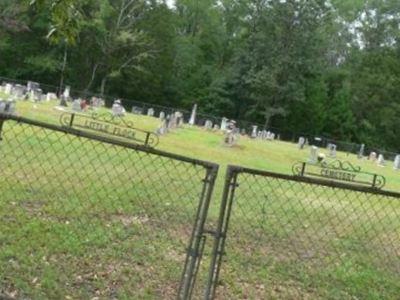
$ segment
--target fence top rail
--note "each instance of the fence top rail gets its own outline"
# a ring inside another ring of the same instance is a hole
[[[375,188],[365,186],[361,186],[345,183],[335,181],[327,179],[321,179],[285,174],[278,173],[262,170],[260,170],[233,165],[228,165],[228,174],[234,174],[245,173],[255,175],[280,179],[322,186],[343,189],[352,191],[361,192],[379,195],[397,198],[400,200],[400,193],[386,190],[382,190]]]
[[[82,137],[101,142],[118,146],[151,154],[162,156],[168,158],[198,165],[217,172],[219,168],[219,165],[215,163],[192,158],[177,154],[168,152],[161,150],[155,149],[147,146],[124,141],[115,139],[109,137],[97,135],[93,133],[69,127],[57,125],[27,118],[13,115],[9,114],[0,113],[0,121],[12,120],[16,122],[43,128],[64,133],[73,135],[78,137]],[[1,138],[1,131],[0,136]]]

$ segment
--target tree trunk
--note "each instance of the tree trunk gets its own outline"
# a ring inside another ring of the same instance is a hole
[[[96,63],[93,68],[91,78],[85,89],[85,92],[89,91],[89,90],[91,87],[96,76],[96,72],[99,65]]]
[[[105,88],[107,83],[108,77],[106,74],[105,78],[104,76],[101,82],[101,87],[100,92],[101,96],[104,96]]]
[[[271,117],[268,113],[268,115],[265,115],[265,122],[264,126],[265,130],[267,130],[269,126]]]
[[[60,81],[59,86],[58,96],[60,96],[62,93],[64,82],[64,75],[67,63],[68,55],[68,51],[67,44],[65,44],[64,53],[63,61],[61,71]]]

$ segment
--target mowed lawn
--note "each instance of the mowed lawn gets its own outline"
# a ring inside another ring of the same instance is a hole
[[[186,125],[184,129],[178,129],[160,138],[159,144],[156,148],[166,151],[217,163],[221,166],[220,172],[223,176],[226,165],[230,164],[280,173],[288,174],[292,174],[292,166],[295,162],[302,161],[307,161],[309,154],[309,149],[299,150],[297,144],[278,141],[271,142],[256,140],[241,136],[239,141],[238,146],[230,148],[223,145],[223,139],[224,135],[220,132],[210,132],[198,127],[191,127]],[[393,161],[387,161],[387,167],[380,167],[375,163],[365,159],[361,160],[357,159],[356,155],[338,152],[337,159],[351,162],[353,165],[362,167],[362,171],[383,175],[386,179],[386,190],[400,191],[400,171],[393,170]],[[59,117],[62,112],[53,108],[58,104],[55,102],[36,104],[29,102],[18,102],[18,112],[20,115],[53,123],[59,124]],[[154,132],[161,122],[156,118],[127,113],[126,120],[132,121],[135,127],[147,130]],[[327,149],[321,149],[322,153],[328,154]],[[99,112],[110,112],[106,109],[100,109]]]
[[[4,139],[0,144],[0,195],[0,249],[0,293],[16,298],[47,299],[171,299],[175,297],[185,256],[185,252],[205,174],[204,168],[96,142],[17,124],[10,121],[4,126]],[[238,194],[233,209],[231,230],[228,234],[227,247],[217,295],[219,299],[266,298],[307,299],[396,299],[400,293],[400,204],[398,199],[328,189],[243,175],[239,180]],[[289,174],[294,163],[308,159],[309,150],[298,151],[296,144],[277,141],[267,142],[241,137],[237,146],[231,148],[223,146],[223,134],[187,126],[160,137],[159,149],[217,163],[220,167],[207,227],[214,227],[218,213],[226,165],[231,164]],[[387,181],[386,189],[400,191],[400,173],[393,170],[391,161],[384,169],[369,161],[339,152],[338,159],[347,160],[367,171],[384,175]],[[58,124],[61,111],[54,109],[55,103],[18,102],[18,115]],[[154,131],[160,123],[156,118],[128,114],[127,118],[138,128]],[[206,245],[204,260],[199,272],[199,284],[204,283],[212,241],[210,237]],[[195,298],[200,297],[200,288],[195,291]]]

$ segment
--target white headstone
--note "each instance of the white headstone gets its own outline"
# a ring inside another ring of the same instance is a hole
[[[189,122],[190,125],[195,125],[196,117],[197,108],[197,104],[194,104],[191,115]]]
[[[14,86],[13,93],[16,98],[23,98],[24,96],[25,91],[25,87],[21,85],[18,84]]]
[[[377,156],[376,152],[371,152],[369,156],[369,160],[374,161],[376,161],[377,157]]]
[[[274,140],[275,138],[275,134],[269,131],[267,131],[266,138],[268,140]]]
[[[329,157],[334,158],[336,158],[337,145],[330,143],[329,145],[328,143]]]
[[[12,88],[13,90],[13,85],[8,83],[5,85],[4,93],[8,95],[11,94]]]
[[[165,112],[161,111],[159,115],[159,119],[164,120],[165,118]]]
[[[205,129],[210,130],[212,129],[213,125],[212,121],[210,120],[206,120],[204,127]]]
[[[65,91],[64,89],[63,95],[67,101],[70,97],[70,86],[66,86]]]
[[[30,81],[28,81],[27,84],[27,91],[29,92],[33,90],[39,89],[40,88],[40,84],[36,82]]]
[[[75,112],[81,112],[81,100],[79,99],[75,99],[72,104],[72,110]]]
[[[33,102],[35,101],[35,91],[34,90],[30,90],[29,95],[29,100]]]
[[[227,123],[226,130],[224,140],[224,144],[227,146],[231,147],[237,144],[238,138],[238,128],[236,128],[236,122],[232,120],[228,122]]]
[[[47,93],[46,97],[46,101],[56,100],[57,99],[57,95],[54,93]]]
[[[153,117],[154,115],[154,109],[153,108],[149,108],[147,114],[147,116]]]
[[[379,154],[377,162],[378,166],[384,166],[385,164],[384,156],[381,154]]]
[[[117,100],[119,99],[115,100],[112,106],[112,112],[113,116],[117,116],[121,117],[124,116],[126,111],[125,110],[121,103],[121,100]]]
[[[90,106],[93,108],[97,108],[101,107],[102,103],[101,105],[101,99],[96,97],[92,97],[90,101]]]
[[[34,92],[34,100],[36,101],[40,101],[42,100],[42,96],[43,92],[41,89],[35,89]]]
[[[225,131],[227,128],[228,119],[224,117],[223,116],[221,123],[220,129],[223,131]]]
[[[142,108],[135,106],[133,106],[131,111],[132,113],[141,115],[143,112]]]
[[[266,130],[262,130],[261,133],[261,139],[265,140],[267,135],[267,131]]]
[[[318,159],[318,147],[314,146],[313,145],[310,149],[310,153],[309,162],[311,163],[315,163],[313,164],[317,163]]]
[[[158,127],[157,132],[158,135],[163,135],[167,133],[168,129],[168,121],[165,117],[164,119],[163,117],[161,125]]]
[[[394,169],[396,170],[400,170],[400,155],[396,155],[394,162]]]
[[[306,142],[304,137],[299,137],[298,143],[298,147],[299,149],[303,149],[305,145],[305,141]]]
[[[361,144],[360,149],[358,153],[357,158],[360,159],[364,157],[365,145],[366,144]]]
[[[175,129],[177,126],[177,117],[176,113],[174,113],[170,115],[168,119],[168,129]]]
[[[257,130],[258,126],[257,125],[253,125],[255,126],[252,126],[252,131],[251,138],[256,138],[257,136]]]
[[[178,127],[182,127],[184,123],[183,113],[179,111],[177,111],[176,113],[175,111],[176,125]]]

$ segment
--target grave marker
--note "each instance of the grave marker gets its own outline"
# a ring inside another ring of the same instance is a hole
[[[377,162],[378,166],[384,167],[385,166],[385,162],[384,157],[382,154],[379,154]]]
[[[336,158],[337,145],[330,143],[328,144],[329,156],[329,157],[334,158]]]
[[[359,159],[363,158],[364,157],[365,145],[366,144],[361,144],[357,157]]]
[[[147,112],[147,116],[153,117],[154,115],[154,109],[153,108],[149,108]]]
[[[252,131],[251,138],[257,138],[258,135],[257,130],[258,126],[257,125],[253,125],[252,127]]]
[[[195,125],[196,117],[197,108],[197,104],[194,104],[191,114],[191,116],[189,122],[190,125]]]
[[[121,117],[125,116],[126,111],[122,105],[121,100],[117,99],[118,100],[115,100],[112,106],[112,112],[113,116],[116,116]]]
[[[310,149],[309,163],[316,164],[318,160],[318,147],[316,146],[312,146]]]
[[[394,162],[394,169],[396,170],[400,170],[400,154],[398,155],[396,155]]]
[[[302,148],[303,150],[306,142],[306,141],[304,137],[299,137],[298,144],[298,148],[302,150]]]
[[[213,125],[212,121],[210,120],[206,120],[204,127],[206,130],[211,130]]]
[[[224,117],[223,116],[221,123],[220,129],[223,131],[226,131],[228,122],[228,119]]]

